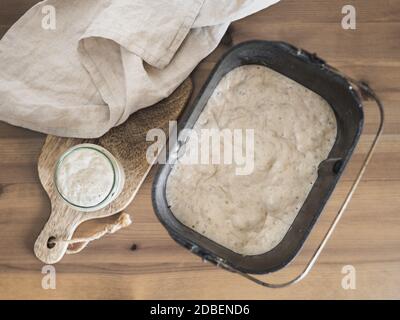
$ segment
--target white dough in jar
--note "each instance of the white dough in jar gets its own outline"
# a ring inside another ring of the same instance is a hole
[[[66,155],[58,166],[57,173],[57,187],[62,196],[70,203],[76,206],[83,207],[93,207],[98,205],[107,198],[113,188],[115,176],[112,164],[108,158],[102,153],[94,149],[88,148],[77,148]]]

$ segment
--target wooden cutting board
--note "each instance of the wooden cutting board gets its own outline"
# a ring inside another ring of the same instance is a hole
[[[163,130],[168,138],[169,122],[177,119],[189,100],[193,87],[191,79],[187,79],[172,95],[154,106],[141,110],[133,114],[124,124],[112,129],[100,139],[82,139],[62,138],[49,135],[46,140],[40,155],[38,163],[39,178],[51,201],[51,213],[49,219],[38,237],[34,246],[35,255],[46,264],[54,264],[61,260],[68,248],[68,243],[58,242],[54,245],[49,245],[49,239],[57,239],[70,240],[78,226],[83,222],[91,219],[107,217],[115,214],[125,209],[133,199],[151,167],[146,158],[146,150],[153,142],[146,142],[146,134],[150,129],[159,128]],[[100,145],[112,153],[122,164],[125,174],[125,185],[119,196],[111,203],[104,208],[93,212],[84,212],[78,211],[65,203],[56,190],[53,178],[57,159],[68,149],[80,143],[92,143]]]

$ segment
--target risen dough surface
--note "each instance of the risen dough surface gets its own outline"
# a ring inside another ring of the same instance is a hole
[[[249,175],[235,175],[235,165],[214,164],[200,165],[175,164],[167,182],[166,196],[171,210],[179,221],[214,241],[240,254],[249,255],[262,254],[274,248],[282,239],[288,230],[317,178],[318,165],[328,156],[336,138],[336,119],[332,110],[326,101],[315,93],[296,82],[268,68],[254,65],[249,65],[236,68],[225,76],[220,82],[210,98],[194,127],[195,132],[205,128],[230,129],[254,129],[254,171]]]

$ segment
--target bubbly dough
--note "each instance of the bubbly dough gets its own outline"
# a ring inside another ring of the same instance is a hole
[[[220,82],[210,98],[193,129],[197,132],[203,128],[232,129],[254,129],[254,171],[249,175],[235,175],[235,165],[214,164],[202,165],[175,164],[168,179],[166,193],[171,210],[179,221],[212,240],[238,253],[245,255],[262,254],[272,249],[282,240],[300,209],[317,178],[318,165],[326,159],[336,139],[337,128],[335,115],[327,102],[320,96],[296,82],[266,67],[255,65],[247,65],[235,69],[227,74]]]
[[[57,187],[64,198],[74,205],[84,207],[90,207],[95,206],[102,202],[110,193],[114,183],[114,171],[109,159],[99,151],[88,148],[80,148],[74,150],[67,155],[60,164],[57,173]]]

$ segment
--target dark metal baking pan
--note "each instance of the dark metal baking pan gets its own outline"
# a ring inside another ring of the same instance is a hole
[[[322,211],[348,161],[358,141],[362,130],[364,117],[362,105],[360,97],[346,78],[326,67],[324,61],[314,55],[283,42],[257,41],[252,41],[237,45],[233,48],[223,57],[210,74],[209,78],[196,99],[193,105],[187,108],[178,123],[178,141],[175,147],[179,148],[179,132],[185,128],[192,128],[206,104],[222,77],[235,68],[245,65],[253,64],[265,66],[278,72],[306,87],[323,97],[329,104],[333,110],[337,121],[337,138],[327,160],[320,164],[317,179],[293,223],[280,243],[271,250],[263,254],[247,256],[236,253],[216,243],[184,225],[177,220],[169,208],[166,198],[166,182],[173,166],[170,161],[160,166],[154,181],[152,193],[153,206],[157,216],[168,231],[172,238],[192,252],[209,261],[236,270],[242,273],[263,274],[276,271],[287,265],[298,253]],[[171,161],[169,153],[167,159]]]

